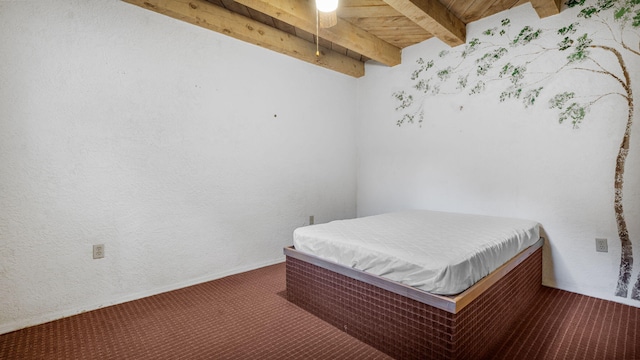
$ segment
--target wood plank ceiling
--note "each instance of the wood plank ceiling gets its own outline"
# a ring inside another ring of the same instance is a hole
[[[373,61],[389,66],[395,66],[401,62],[401,49],[421,42],[435,36],[452,47],[466,42],[466,24],[514,7],[530,2],[541,18],[560,13],[560,0],[339,0],[337,25],[326,29],[316,27],[315,0],[122,0],[129,3],[184,21],[351,76],[359,77],[364,75],[364,62]],[[321,55],[316,55],[317,45]]]

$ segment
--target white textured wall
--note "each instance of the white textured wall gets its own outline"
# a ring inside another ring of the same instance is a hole
[[[366,66],[367,76],[359,81],[358,138],[358,216],[409,208],[415,208],[521,217],[540,221],[549,238],[544,253],[544,283],[551,286],[638,306],[640,302],[614,296],[620,256],[620,249],[613,209],[613,183],[615,160],[624,129],[628,106],[620,96],[610,96],[594,106],[580,129],[573,130],[570,123],[558,125],[557,112],[547,109],[546,101],[526,109],[518,102],[498,102],[499,93],[492,89],[481,95],[441,95],[429,98],[424,102],[426,118],[422,127],[411,125],[395,126],[402,114],[394,110],[397,104],[392,97],[392,93],[410,88],[413,84],[410,79],[418,58],[433,59],[447,46],[435,39],[403,50],[403,64],[393,68],[371,65]],[[640,266],[640,102],[636,101],[636,120],[631,137],[631,150],[626,166],[624,200],[626,218],[634,248],[636,261],[631,284],[635,283]],[[550,31],[576,21],[576,10],[565,9],[560,15],[541,21],[529,4],[469,25],[467,37],[471,39],[486,29],[499,25],[502,19],[510,18],[515,29],[528,25]],[[594,88],[605,93],[611,89],[621,90],[615,82],[576,71],[565,73],[544,85],[551,91],[571,83],[577,91]],[[640,93],[640,58],[625,52],[628,67],[632,75],[636,94]],[[595,237],[609,238],[609,253],[595,253]],[[586,31],[596,38],[607,35],[606,29],[587,27]],[[603,66],[615,69],[614,56],[599,56]],[[590,23],[582,18],[583,27]],[[551,67],[538,70],[549,71]]]
[[[33,1],[0,1],[0,333],[83,311],[282,261],[282,248],[290,244],[293,228],[304,225],[313,214],[317,222],[355,216],[356,163],[354,139],[356,80],[118,1],[83,0]],[[105,243],[106,258],[92,260],[92,244]]]

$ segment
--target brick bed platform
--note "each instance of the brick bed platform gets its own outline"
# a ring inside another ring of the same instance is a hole
[[[398,359],[480,359],[491,354],[492,348],[526,309],[541,288],[542,258],[542,248],[538,248],[519,264],[460,310],[456,312],[447,311],[398,294],[287,255],[286,266],[286,280],[288,300],[360,340]]]

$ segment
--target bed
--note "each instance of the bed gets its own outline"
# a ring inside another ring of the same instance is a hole
[[[396,358],[408,359],[479,359],[491,353],[494,344],[527,307],[541,287],[542,257],[542,243],[537,222],[527,220],[420,210],[412,210],[333,222],[300,228],[294,231],[294,246],[285,248],[287,296],[288,300],[357,338]]]

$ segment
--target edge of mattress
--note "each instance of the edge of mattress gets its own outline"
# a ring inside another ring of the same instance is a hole
[[[454,314],[460,311],[488,288],[502,278],[510,271],[521,263],[544,244],[544,238],[540,237],[536,242],[522,251],[460,294],[447,296],[434,294],[360,270],[342,265],[316,256],[298,251],[293,246],[285,247],[283,250],[284,255],[297,259],[363,282],[435,307]]]

